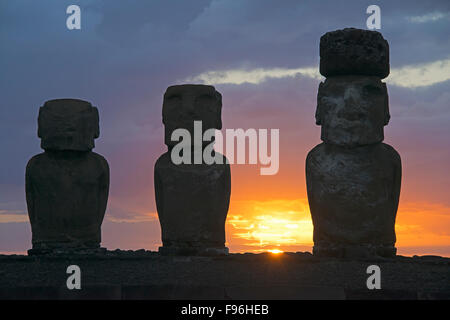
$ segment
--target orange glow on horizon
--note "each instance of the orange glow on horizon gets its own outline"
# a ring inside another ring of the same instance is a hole
[[[227,244],[232,252],[252,252],[256,253],[267,252],[311,251],[313,244],[312,238],[313,234],[313,228],[307,199],[298,199],[294,200],[242,201],[235,201],[230,209],[227,221]],[[450,208],[442,205],[422,203],[401,203],[397,214],[396,227],[398,254],[408,255],[419,254],[436,254],[450,256]]]
[[[311,252],[313,245],[313,227],[307,198],[289,199],[264,199],[260,194],[250,194],[249,198],[260,198],[264,200],[251,200],[231,199],[230,206],[226,223],[226,245],[231,252],[242,253],[246,252],[255,253],[271,252],[275,250],[285,252]],[[407,256],[418,255],[438,255],[450,257],[450,206],[425,202],[414,202],[400,201],[400,205],[397,213],[396,228],[398,254]],[[106,215],[104,227],[106,235],[104,245],[109,248],[120,248],[157,250],[161,243],[160,229],[157,212],[141,211],[136,208],[130,211],[130,215],[122,218],[111,218]],[[118,233],[115,228],[120,228],[125,231]],[[117,202],[113,198],[112,205]]]
[[[294,247],[301,245],[312,247],[312,223],[309,214],[309,210],[304,200],[272,200],[268,201],[235,201],[232,205],[227,221],[227,235],[230,249],[234,251],[234,242],[246,248],[238,249],[238,251],[259,252],[267,252],[269,248],[275,247],[283,251],[292,251]]]

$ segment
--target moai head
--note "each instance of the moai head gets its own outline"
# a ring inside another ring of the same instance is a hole
[[[84,151],[89,151],[93,149],[95,145],[93,140],[99,137],[99,117],[97,108],[92,106],[89,102],[76,99],[57,99],[48,101],[40,108],[38,122],[38,137],[41,138],[41,148],[47,150],[61,150]]]
[[[171,141],[171,137],[172,133],[175,129],[182,128],[187,130],[191,133],[191,137],[194,137],[194,121],[202,121],[202,133],[208,129],[222,129],[221,117],[222,97],[220,93],[212,86],[204,85],[197,85],[187,84],[185,85],[177,85],[168,87],[164,95],[163,110],[163,122],[165,126],[165,144],[170,147],[176,145],[178,141]]]
[[[390,117],[388,103],[388,97],[386,85],[378,77],[372,76],[338,76],[329,78],[320,84],[317,98],[316,125],[322,125],[321,138],[324,142],[337,145],[352,147],[380,142],[384,139],[384,134],[383,127],[388,124]]]

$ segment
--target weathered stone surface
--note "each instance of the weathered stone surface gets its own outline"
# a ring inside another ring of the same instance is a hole
[[[306,159],[306,177],[308,198],[314,227],[314,255],[361,259],[396,256],[395,220],[399,199],[401,180],[401,162],[399,154],[389,145],[382,143],[384,136],[384,127],[390,120],[387,89],[381,79],[389,74],[389,45],[379,32],[349,28],[328,33],[321,37],[320,46],[320,72],[328,78],[320,84],[317,99],[316,124],[322,125],[321,136],[323,143],[311,150]]]
[[[231,185],[230,168],[225,159],[223,164],[184,164],[176,165],[171,162],[170,152],[166,152],[156,161],[154,174],[155,184],[155,194],[158,214],[161,226],[163,247],[159,248],[161,253],[174,254],[191,254],[214,255],[226,254],[228,250],[225,246],[225,222],[229,205]]]
[[[389,62],[389,47],[388,43],[379,32],[352,28],[344,28],[346,29],[329,32],[322,36],[320,40],[320,72],[323,76],[327,77],[339,75],[361,75],[376,76],[382,78],[388,77],[390,71]]]
[[[314,227],[314,254],[334,255],[341,257],[362,257],[375,254],[383,256],[395,255],[395,220],[399,199],[401,179],[401,160],[397,152],[389,145],[380,143],[354,148],[347,148],[326,143],[322,143],[311,150],[306,159],[306,174],[308,198]]]
[[[386,84],[376,77],[362,76],[338,76],[329,78],[320,84],[317,99],[316,124],[321,125],[322,129],[321,134],[321,139],[327,143],[350,147],[355,147],[361,145],[366,145],[383,141],[384,137],[384,126],[388,124],[390,117]]]
[[[26,193],[28,212],[32,229],[32,240],[33,248],[29,254],[39,254],[57,252],[63,252],[75,249],[98,248],[101,240],[101,225],[106,210],[109,186],[109,169],[107,161],[100,155],[90,151],[93,146],[93,139],[98,136],[98,113],[88,102],[71,99],[61,99],[47,102],[40,110],[38,135],[43,139],[42,146],[45,147],[45,152],[35,156],[29,161],[26,170]]]
[[[222,99],[221,94],[215,90],[214,86],[186,84],[184,85],[177,85],[168,87],[164,95],[163,110],[163,121],[165,128],[165,145],[170,146],[176,145],[178,141],[171,141],[172,132],[176,129],[181,128],[186,129],[190,132],[192,137],[194,137],[194,120],[202,121],[202,126],[203,132],[209,129],[222,129],[221,117]]]
[[[48,101],[40,108],[38,122],[38,135],[41,139],[41,148],[45,150],[64,150],[89,151],[94,148],[94,139],[99,138],[99,118],[97,108],[92,106],[89,102],[75,99],[58,99]]]

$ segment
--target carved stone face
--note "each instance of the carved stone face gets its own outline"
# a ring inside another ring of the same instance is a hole
[[[40,108],[38,122],[38,135],[41,139],[41,148],[48,150],[61,150],[90,151],[95,147],[94,140],[99,137],[99,117],[97,108],[92,106],[89,102],[75,99],[58,99],[48,101]]]
[[[172,132],[176,129],[181,128],[187,129],[191,133],[191,137],[194,138],[194,121],[202,121],[202,128],[203,132],[209,129],[222,129],[221,116],[222,98],[220,93],[212,86],[204,85],[189,85],[178,85],[168,87],[164,95],[163,110],[163,122],[165,126],[165,145],[170,146],[176,145],[178,141],[171,141]]]
[[[388,98],[386,84],[382,82],[378,77],[370,76],[338,76],[328,78],[320,84],[317,100],[316,124],[322,125],[321,138],[324,142],[337,145],[352,147],[371,144],[383,141],[384,137],[383,127],[387,124],[390,118],[388,104]]]

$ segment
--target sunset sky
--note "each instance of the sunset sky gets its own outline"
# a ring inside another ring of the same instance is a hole
[[[160,229],[154,200],[153,167],[157,158],[166,151],[161,114],[163,94],[169,85],[185,83],[213,84],[223,97],[222,119],[224,128],[280,129],[280,168],[277,175],[261,177],[258,165],[232,165],[232,193],[226,228],[228,246],[231,252],[279,250],[290,251],[311,251],[313,231],[306,194],[305,161],[307,153],[320,142],[320,127],[316,126],[314,117],[318,85],[322,78],[318,72],[320,36],[329,31],[347,27],[366,28],[366,8],[373,3],[381,7],[381,32],[390,45],[391,75],[386,79],[390,101],[391,121],[385,129],[385,141],[401,154],[403,167],[402,187],[396,227],[398,252],[405,255],[422,254],[450,255],[450,1],[280,1],[270,0],[120,1],[93,0],[48,1],[0,0],[0,105],[0,252],[24,252],[31,247],[31,233],[25,201],[24,176],[26,163],[33,155],[42,152],[37,134],[38,108],[47,100],[58,98],[78,98],[92,102],[100,111],[100,135],[94,151],[103,155],[110,163],[111,179],[109,203],[102,229],[102,245],[110,249],[156,249],[160,244]],[[71,3],[81,6],[81,30],[69,31],[66,27],[66,9]]]

